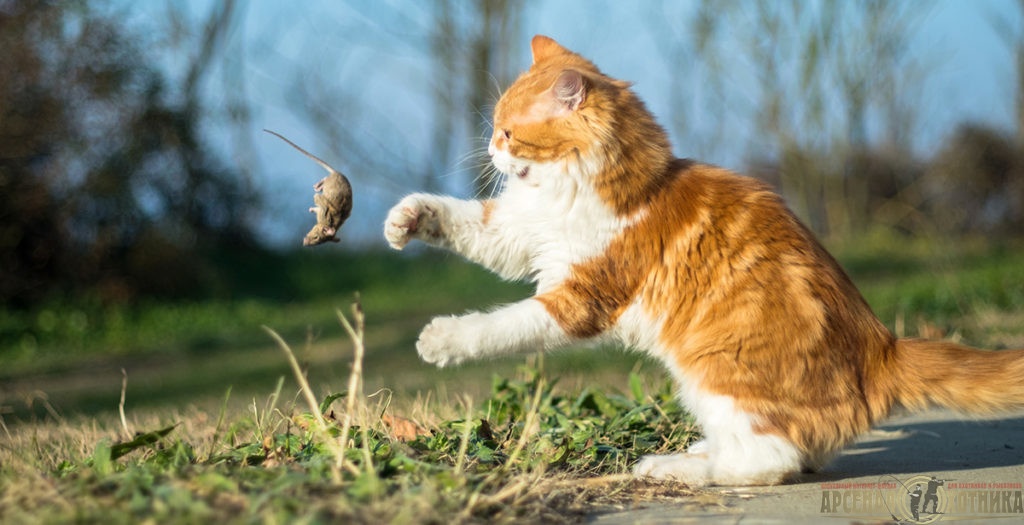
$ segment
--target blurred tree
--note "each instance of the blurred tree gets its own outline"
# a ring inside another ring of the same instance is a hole
[[[670,98],[667,119],[667,124],[677,143],[686,148],[680,154],[710,161],[721,155],[721,149],[730,146],[724,121],[731,108],[727,93],[728,74],[723,70],[725,63],[718,54],[719,32],[722,28],[722,19],[718,15],[718,11],[735,9],[735,0],[721,0],[717,2],[698,2],[689,13],[687,3],[667,2],[654,10],[650,28],[659,44],[657,48],[668,68]],[[715,115],[717,119],[703,118],[705,113]]]
[[[249,221],[257,203],[251,188],[235,171],[221,164],[209,151],[198,134],[202,111],[196,86],[231,17],[233,2],[223,2],[209,21],[205,38],[176,100],[164,77],[150,63],[136,36],[125,33],[114,17],[101,16],[87,0],[67,2],[0,2],[0,68],[7,73],[0,78],[0,265],[0,298],[9,305],[27,305],[57,291],[94,291],[109,299],[127,299],[141,293],[182,293],[203,280],[204,250],[228,244],[249,243]]]
[[[1024,144],[1024,28],[1020,27],[1024,19],[1024,0],[1016,0],[1016,17],[1007,17],[1004,13],[988,12],[988,18],[989,22],[996,35],[1002,40],[1013,60],[1015,88],[1014,97],[1014,107],[1017,141]]]
[[[1024,231],[1024,151],[1015,135],[976,125],[966,125],[959,128],[932,160],[928,168],[927,183],[924,188],[925,208],[941,230],[954,233],[1018,235]]]
[[[519,52],[524,46],[519,38],[524,0],[487,0],[467,3],[448,0],[436,0],[434,14],[436,22],[431,27],[430,38],[437,71],[435,89],[436,107],[439,112],[437,121],[442,128],[435,133],[435,151],[440,159],[453,160],[452,135],[467,137],[472,141],[489,140],[493,106],[517,73]],[[478,172],[474,174],[474,189],[476,194],[487,193],[489,181]],[[486,146],[474,148],[471,144],[457,144],[455,155],[462,155],[464,151],[472,151],[480,155]]]
[[[455,173],[469,173],[471,189],[478,194],[486,192],[488,181],[482,175],[489,163],[485,154],[493,105],[521,67],[520,58],[525,47],[519,34],[526,0],[484,0],[477,2],[437,0],[418,4],[423,10],[392,10],[382,3],[377,20],[386,20],[388,27],[373,35],[361,34],[359,44],[393,52],[397,49],[415,50],[417,55],[425,50],[429,63],[425,77],[411,74],[402,82],[416,82],[431,94],[424,105],[432,120],[426,150],[420,155],[399,142],[400,136],[376,137],[366,135],[366,130],[377,128],[387,119],[368,108],[365,90],[372,64],[350,65],[354,76],[348,78],[326,77],[309,71],[313,66],[305,63],[296,75],[295,102],[301,116],[309,120],[332,150],[341,152],[364,172],[373,175],[363,179],[361,184],[372,188],[390,185],[397,191],[408,191],[410,177],[417,178],[415,184],[425,191],[454,191],[441,186]],[[374,119],[374,125],[360,126],[362,116]],[[408,127],[406,122],[398,122],[396,128]]]
[[[680,24],[678,17],[660,17],[654,24],[670,26],[675,42],[664,46],[670,56],[688,56],[687,75],[701,74],[700,84],[713,88],[697,94],[706,97],[695,104],[674,104],[674,111],[710,107],[742,114],[753,132],[748,145],[751,171],[767,178],[784,194],[792,207],[820,234],[843,236],[865,228],[873,216],[871,188],[913,182],[886,169],[877,172],[885,181],[869,180],[876,172],[860,171],[865,165],[878,166],[881,160],[910,154],[911,139],[916,121],[910,86],[921,79],[920,59],[907,53],[916,21],[923,13],[917,4],[868,0],[846,2],[706,1],[699,2],[689,19]],[[743,86],[730,91],[733,100],[721,101],[724,85]],[[865,163],[866,157],[874,150],[887,151],[875,161]],[[694,119],[673,114],[672,121],[681,126]],[[716,137],[733,135],[722,131],[702,130]],[[677,96],[692,96],[693,91],[673,89]],[[680,60],[675,58],[671,67],[678,68]]]
[[[1017,235],[1024,231],[1024,35],[1019,24],[1024,18],[1024,0],[1017,0],[1016,19],[1003,14],[988,13],[991,26],[1007,47],[1015,69],[1013,78],[1016,82],[1014,95],[1015,131],[1010,133],[992,127],[976,124],[961,125],[945,142],[928,164],[925,178],[914,187],[919,209],[926,214],[939,231],[954,234]]]

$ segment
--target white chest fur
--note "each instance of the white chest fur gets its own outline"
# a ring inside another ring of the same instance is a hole
[[[511,175],[498,200],[493,219],[494,226],[502,229],[530,252],[530,277],[537,282],[539,292],[548,289],[566,278],[572,265],[603,253],[612,239],[621,233],[627,222],[617,217],[578,173],[566,173],[564,164],[533,164],[526,179]]]

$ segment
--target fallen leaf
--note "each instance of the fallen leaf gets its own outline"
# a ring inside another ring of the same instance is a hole
[[[394,438],[403,441],[409,441],[421,436],[430,435],[426,429],[409,419],[403,417],[384,414],[381,419],[384,424],[389,430]]]

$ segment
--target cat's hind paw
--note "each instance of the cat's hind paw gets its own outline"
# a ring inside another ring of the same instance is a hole
[[[702,454],[683,454],[653,455],[644,456],[635,466],[633,472],[635,476],[652,478],[662,480],[671,480],[681,482],[691,487],[703,487],[712,483],[710,463],[708,458]]]

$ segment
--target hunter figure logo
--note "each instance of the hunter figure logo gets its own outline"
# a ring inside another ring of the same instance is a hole
[[[891,514],[895,520],[923,524],[932,523],[938,520],[945,513],[948,502],[944,486],[946,481],[953,480],[938,479],[934,476],[916,476],[904,482],[900,482],[907,491],[903,506],[898,505]]]
[[[1024,518],[1024,491],[1020,482],[959,482],[955,479],[943,479],[932,476],[918,475],[905,480],[890,475],[880,477],[877,483],[836,482],[822,484],[821,513],[823,517],[852,518],[872,518],[910,524],[929,524],[944,519],[952,520],[986,518]]]

